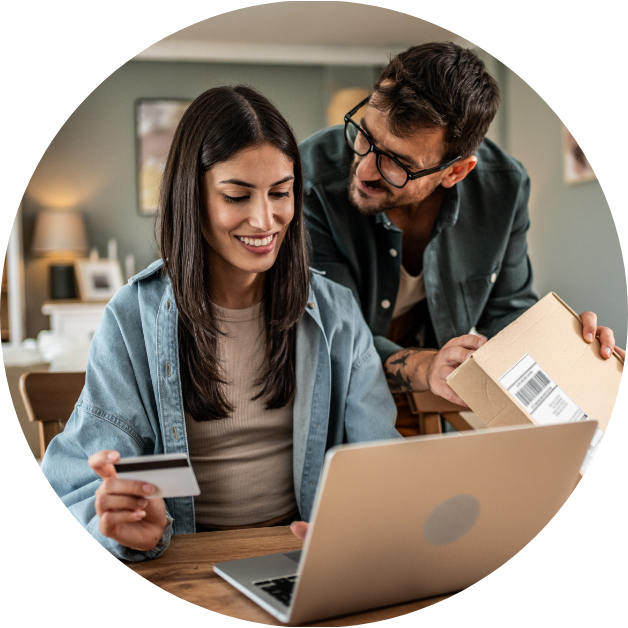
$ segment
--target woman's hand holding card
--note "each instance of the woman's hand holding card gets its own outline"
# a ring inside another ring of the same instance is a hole
[[[155,490],[154,486],[144,482],[118,479],[114,465],[120,458],[119,452],[103,450],[94,454],[88,460],[90,467],[104,480],[96,492],[96,511],[99,517],[99,530],[103,535],[113,539],[125,546],[140,551],[152,550],[160,541],[167,523],[165,503],[162,498],[149,499]]]

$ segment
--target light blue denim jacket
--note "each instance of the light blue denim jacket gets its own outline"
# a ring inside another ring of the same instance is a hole
[[[159,260],[130,280],[109,302],[91,345],[85,387],[63,432],[50,443],[42,463],[42,470],[58,495],[74,515],[96,539],[114,555],[125,560],[136,561],[157,557],[168,547],[171,535],[195,532],[194,506],[192,497],[166,499],[168,525],[160,542],[152,551],[142,552],[127,548],[99,533],[94,493],[102,480],[87,465],[89,455],[104,449],[118,450],[122,457],[164,453],[188,453],[188,449],[179,368],[177,308],[170,283]],[[302,520],[309,520],[326,449],[343,442],[360,442],[400,437],[394,426],[396,410],[369,330],[350,290],[313,273],[306,312],[298,326],[296,346],[296,390],[293,416],[293,473],[296,498]]]

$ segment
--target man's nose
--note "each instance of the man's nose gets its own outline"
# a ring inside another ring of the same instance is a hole
[[[356,171],[358,178],[364,181],[372,181],[380,179],[381,176],[377,168],[376,160],[376,156],[372,151],[365,156],[361,158]]]

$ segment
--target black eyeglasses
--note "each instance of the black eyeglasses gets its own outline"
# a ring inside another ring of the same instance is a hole
[[[391,185],[397,188],[403,188],[409,180],[417,179],[446,169],[459,160],[460,156],[436,167],[425,169],[415,172],[411,172],[394,157],[376,147],[373,141],[357,122],[351,119],[353,115],[368,102],[369,96],[344,116],[345,126],[345,140],[354,153],[360,156],[367,156],[371,151],[375,154],[377,168],[382,177]]]

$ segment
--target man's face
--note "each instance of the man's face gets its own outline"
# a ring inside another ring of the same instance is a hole
[[[375,153],[370,153],[364,157],[355,155],[351,170],[349,185],[349,199],[364,214],[371,215],[396,208],[415,207],[428,197],[440,185],[444,172],[439,172],[408,182],[400,189],[390,185],[382,177],[377,168]],[[390,129],[385,114],[371,106],[367,106],[361,125],[374,142],[377,147],[393,156],[412,172],[441,164],[445,153],[444,129],[433,129],[419,130],[406,137],[395,136]]]

